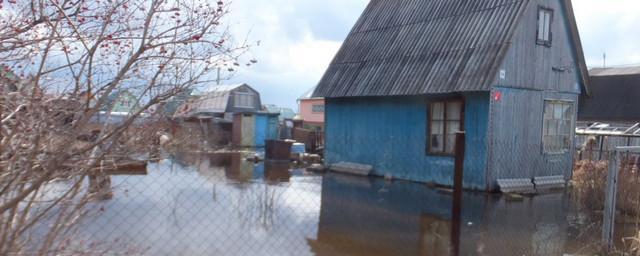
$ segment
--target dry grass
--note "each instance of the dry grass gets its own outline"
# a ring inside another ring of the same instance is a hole
[[[607,184],[607,175],[609,167],[609,161],[604,161],[583,160],[576,163],[574,170],[573,186],[575,197],[581,205],[587,209],[599,211],[604,208],[605,189]],[[623,214],[634,217],[640,217],[640,178],[635,159],[628,158],[624,162],[626,163],[620,172],[619,177],[617,197],[617,209]]]

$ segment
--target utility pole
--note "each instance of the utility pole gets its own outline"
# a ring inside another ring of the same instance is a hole
[[[607,55],[606,57],[606,52],[603,52],[603,68],[606,68],[606,59]]]
[[[220,85],[221,81],[220,77],[221,75],[221,69],[218,65],[217,69],[217,73],[216,84],[219,85]]]

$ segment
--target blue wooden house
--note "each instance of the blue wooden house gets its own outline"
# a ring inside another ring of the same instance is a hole
[[[495,190],[498,179],[526,179],[559,175],[567,179],[571,177],[578,95],[588,94],[588,76],[578,32],[570,0],[504,0],[488,1],[474,0],[462,1],[440,0],[372,0],[355,25],[319,83],[313,96],[326,98],[326,136],[325,159],[329,166],[342,161],[372,165],[374,175],[391,175],[395,178],[448,185],[453,183],[455,133],[463,129],[466,133],[466,141],[464,186],[469,189]]]

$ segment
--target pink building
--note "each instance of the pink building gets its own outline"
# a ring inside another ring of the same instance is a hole
[[[299,109],[299,114],[303,121],[305,126],[314,126],[319,127],[322,129],[324,128],[325,108],[325,102],[324,98],[313,98],[312,95],[315,89],[315,86],[298,99]]]

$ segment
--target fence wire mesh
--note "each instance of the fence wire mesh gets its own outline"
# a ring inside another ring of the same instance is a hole
[[[586,252],[585,244],[593,243],[597,236],[581,235],[591,224],[573,204],[569,194],[559,193],[521,198],[514,201],[498,195],[468,192],[463,195],[461,221],[451,221],[452,195],[445,189],[427,186],[421,183],[372,177],[361,177],[330,173],[312,172],[298,165],[257,162],[246,160],[255,153],[186,153],[166,155],[159,161],[149,163],[144,171],[111,175],[109,189],[111,197],[105,200],[92,202],[87,215],[79,223],[67,243],[78,248],[77,252],[113,255],[450,255],[455,249],[463,255],[551,255]],[[441,156],[441,162],[451,157]],[[406,161],[417,161],[407,156]],[[460,234],[455,234],[456,227],[460,230]]]

